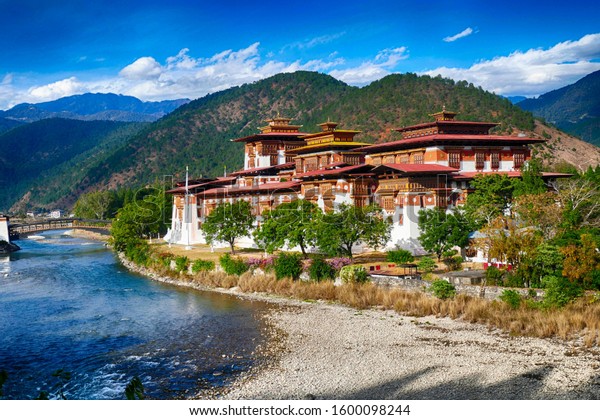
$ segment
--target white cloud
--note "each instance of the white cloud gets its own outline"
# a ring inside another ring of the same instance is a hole
[[[587,35],[576,41],[565,41],[547,49],[531,49],[525,52],[516,51],[507,56],[503,56],[479,62],[468,68],[458,68],[440,67],[422,73],[432,76],[440,75],[456,80],[466,80],[487,90],[503,95],[518,95],[535,96],[571,84],[586,75],[600,69],[600,63],[595,61],[600,58],[600,33]]]
[[[119,74],[123,77],[129,79],[139,79],[143,80],[148,79],[152,79],[158,77],[161,73],[161,65],[152,57],[141,57],[131,64],[122,69]]]
[[[63,97],[82,93],[86,92],[86,86],[74,77],[61,80],[47,85],[29,88],[28,93],[35,103],[36,102],[49,101]]]
[[[386,49],[379,51],[374,60],[368,60],[353,68],[336,69],[329,72],[330,75],[347,83],[357,85],[363,85],[386,76],[390,74],[399,61],[408,58],[408,51],[406,47],[398,47],[400,48]]]
[[[474,32],[472,28],[468,27],[467,28],[460,32],[452,36],[448,36],[444,38],[443,37],[443,41],[448,42],[453,42],[459,39],[470,35]]]
[[[313,48],[317,46],[327,44],[346,35],[345,31],[333,34],[328,34],[285,45],[280,52],[291,49],[296,49],[303,50]]]

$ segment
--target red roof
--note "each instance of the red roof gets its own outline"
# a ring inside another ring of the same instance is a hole
[[[458,172],[458,169],[442,165],[434,164],[407,164],[402,163],[398,164],[384,164],[376,166],[373,170],[374,173],[380,168],[389,168],[394,170],[403,172],[408,173],[445,173]]]
[[[459,125],[474,126],[486,126],[490,128],[500,125],[498,123],[488,122],[475,122],[471,121],[451,120],[444,120],[442,121],[433,121],[405,127],[399,128],[393,130],[400,132],[404,132],[432,126],[441,125],[454,125],[461,126]]]
[[[467,142],[476,142],[481,144],[498,142],[505,143],[518,143],[516,144],[541,143],[546,140],[526,137],[491,135],[453,134],[434,134],[425,136],[403,139],[391,142],[376,144],[354,149],[355,152],[365,152],[365,153],[382,151],[397,148],[404,148],[404,146],[412,147],[417,144],[422,143],[434,143],[439,141],[448,143]]]
[[[363,164],[347,166],[341,168],[333,169],[322,169],[299,174],[296,174],[296,178],[300,178],[317,176],[326,175],[336,175],[354,171],[355,170],[361,168],[369,168],[370,171],[371,165]]]
[[[244,194],[254,192],[268,192],[288,190],[299,190],[301,183],[296,181],[288,181],[286,182],[274,182],[256,185],[257,186],[226,188],[216,188],[205,191],[197,195],[210,196],[221,196],[232,195],[240,193]]]
[[[301,137],[309,134],[310,133],[296,132],[271,132],[269,133],[260,133],[240,138],[236,139],[232,139],[231,141],[236,142],[241,142],[258,141],[262,139],[269,139],[272,137],[290,137],[284,140],[297,140],[300,142],[305,142]]]
[[[202,183],[192,184],[194,185],[188,185],[188,190],[192,190],[201,187],[207,187],[213,185],[232,183],[236,180],[236,177],[218,177],[216,179]],[[166,193],[185,193],[186,189],[184,185],[176,188],[166,191]]]
[[[234,175],[236,176],[261,172],[264,172],[270,170],[280,170],[289,169],[295,167],[295,162],[287,162],[282,164],[265,167],[253,168],[238,171],[230,173],[230,175]]]
[[[505,175],[511,178],[519,178],[523,174],[519,171],[496,171],[492,172],[488,171],[486,172],[461,172],[457,175],[454,175],[452,178],[456,180],[469,180],[474,179],[477,175],[481,175],[485,176],[490,175]],[[546,178],[561,177],[571,177],[572,174],[561,173],[547,172],[542,172],[541,176]]]

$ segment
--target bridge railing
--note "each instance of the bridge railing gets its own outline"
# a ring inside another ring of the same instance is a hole
[[[63,218],[65,219],[51,219],[29,223],[14,224],[9,225],[9,231],[12,237],[13,236],[25,233],[39,232],[46,230],[55,230],[65,228],[71,228],[75,227],[79,228],[98,229],[109,229],[112,221],[93,219]]]

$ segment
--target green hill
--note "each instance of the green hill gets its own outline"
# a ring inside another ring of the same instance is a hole
[[[303,124],[302,132],[314,132],[318,130],[317,124],[329,120],[340,122],[340,128],[355,129],[363,131],[356,140],[370,142],[392,141],[400,137],[391,129],[432,120],[429,114],[445,108],[459,113],[460,119],[491,121],[501,123],[495,130],[502,133],[531,132],[534,128],[534,120],[531,114],[511,104],[509,100],[485,91],[468,83],[411,74],[393,74],[362,88],[350,86],[330,76],[312,72],[301,72],[280,74],[257,82],[229,89],[192,101],[159,120],[146,126],[127,139],[123,136],[113,143],[91,142],[106,145],[102,150],[89,148],[57,166],[47,169],[38,179],[37,184],[3,201],[12,204],[20,198],[19,205],[36,203],[51,206],[57,203],[64,207],[75,200],[78,194],[93,188],[137,187],[171,176],[182,180],[187,164],[193,177],[222,175],[226,164],[228,173],[243,167],[243,147],[230,139],[257,133],[257,127],[264,126],[264,121],[278,114],[292,118],[294,123]]]
[[[152,125],[132,139],[129,144],[106,161],[106,176],[98,180],[101,184],[113,188],[123,185],[139,185],[167,175],[183,176],[186,164],[190,166],[193,176],[213,176],[222,174],[225,164],[229,171],[239,169],[243,163],[243,147],[228,140],[258,132],[257,127],[264,125],[264,120],[280,114],[294,119],[295,123],[303,124],[302,131],[313,132],[317,130],[316,125],[328,119],[338,121],[343,128],[363,130],[359,140],[368,142],[387,141],[398,138],[393,128],[431,120],[430,114],[444,107],[461,113],[460,117],[469,120],[489,120],[502,123],[498,131],[533,130],[533,116],[512,105],[510,101],[463,82],[455,83],[451,80],[411,74],[391,75],[362,88],[352,87],[329,76],[311,72],[298,72],[289,74],[280,74],[261,81],[230,89],[193,101]]]
[[[535,99],[528,99],[518,103],[518,106],[542,118],[568,133],[578,136],[593,144],[600,145],[600,70],[590,74],[573,84],[547,93]]]
[[[81,171],[85,164],[89,165],[91,160],[103,159],[117,148],[121,147],[128,139],[142,128],[143,124],[102,121],[84,121],[60,119],[48,119],[16,127],[0,135],[0,143],[2,147],[0,154],[0,210],[6,210],[25,194],[32,195],[31,190],[38,186],[37,192],[32,197],[31,204],[38,207],[48,204],[52,204],[66,195],[73,195],[72,188],[83,180]],[[92,178],[97,179],[99,174],[94,174]]]

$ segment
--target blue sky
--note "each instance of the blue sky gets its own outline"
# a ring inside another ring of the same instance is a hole
[[[0,0],[0,110],[22,102],[36,103],[87,92],[112,92],[136,96],[144,100],[157,100],[187,97],[192,99],[233,86],[261,79],[280,72],[311,70],[329,74],[352,85],[364,85],[392,73],[438,74],[458,80],[465,80],[499,94],[535,96],[571,83],[600,68],[600,9],[588,0],[554,1],[401,1],[270,1],[152,1]]]

